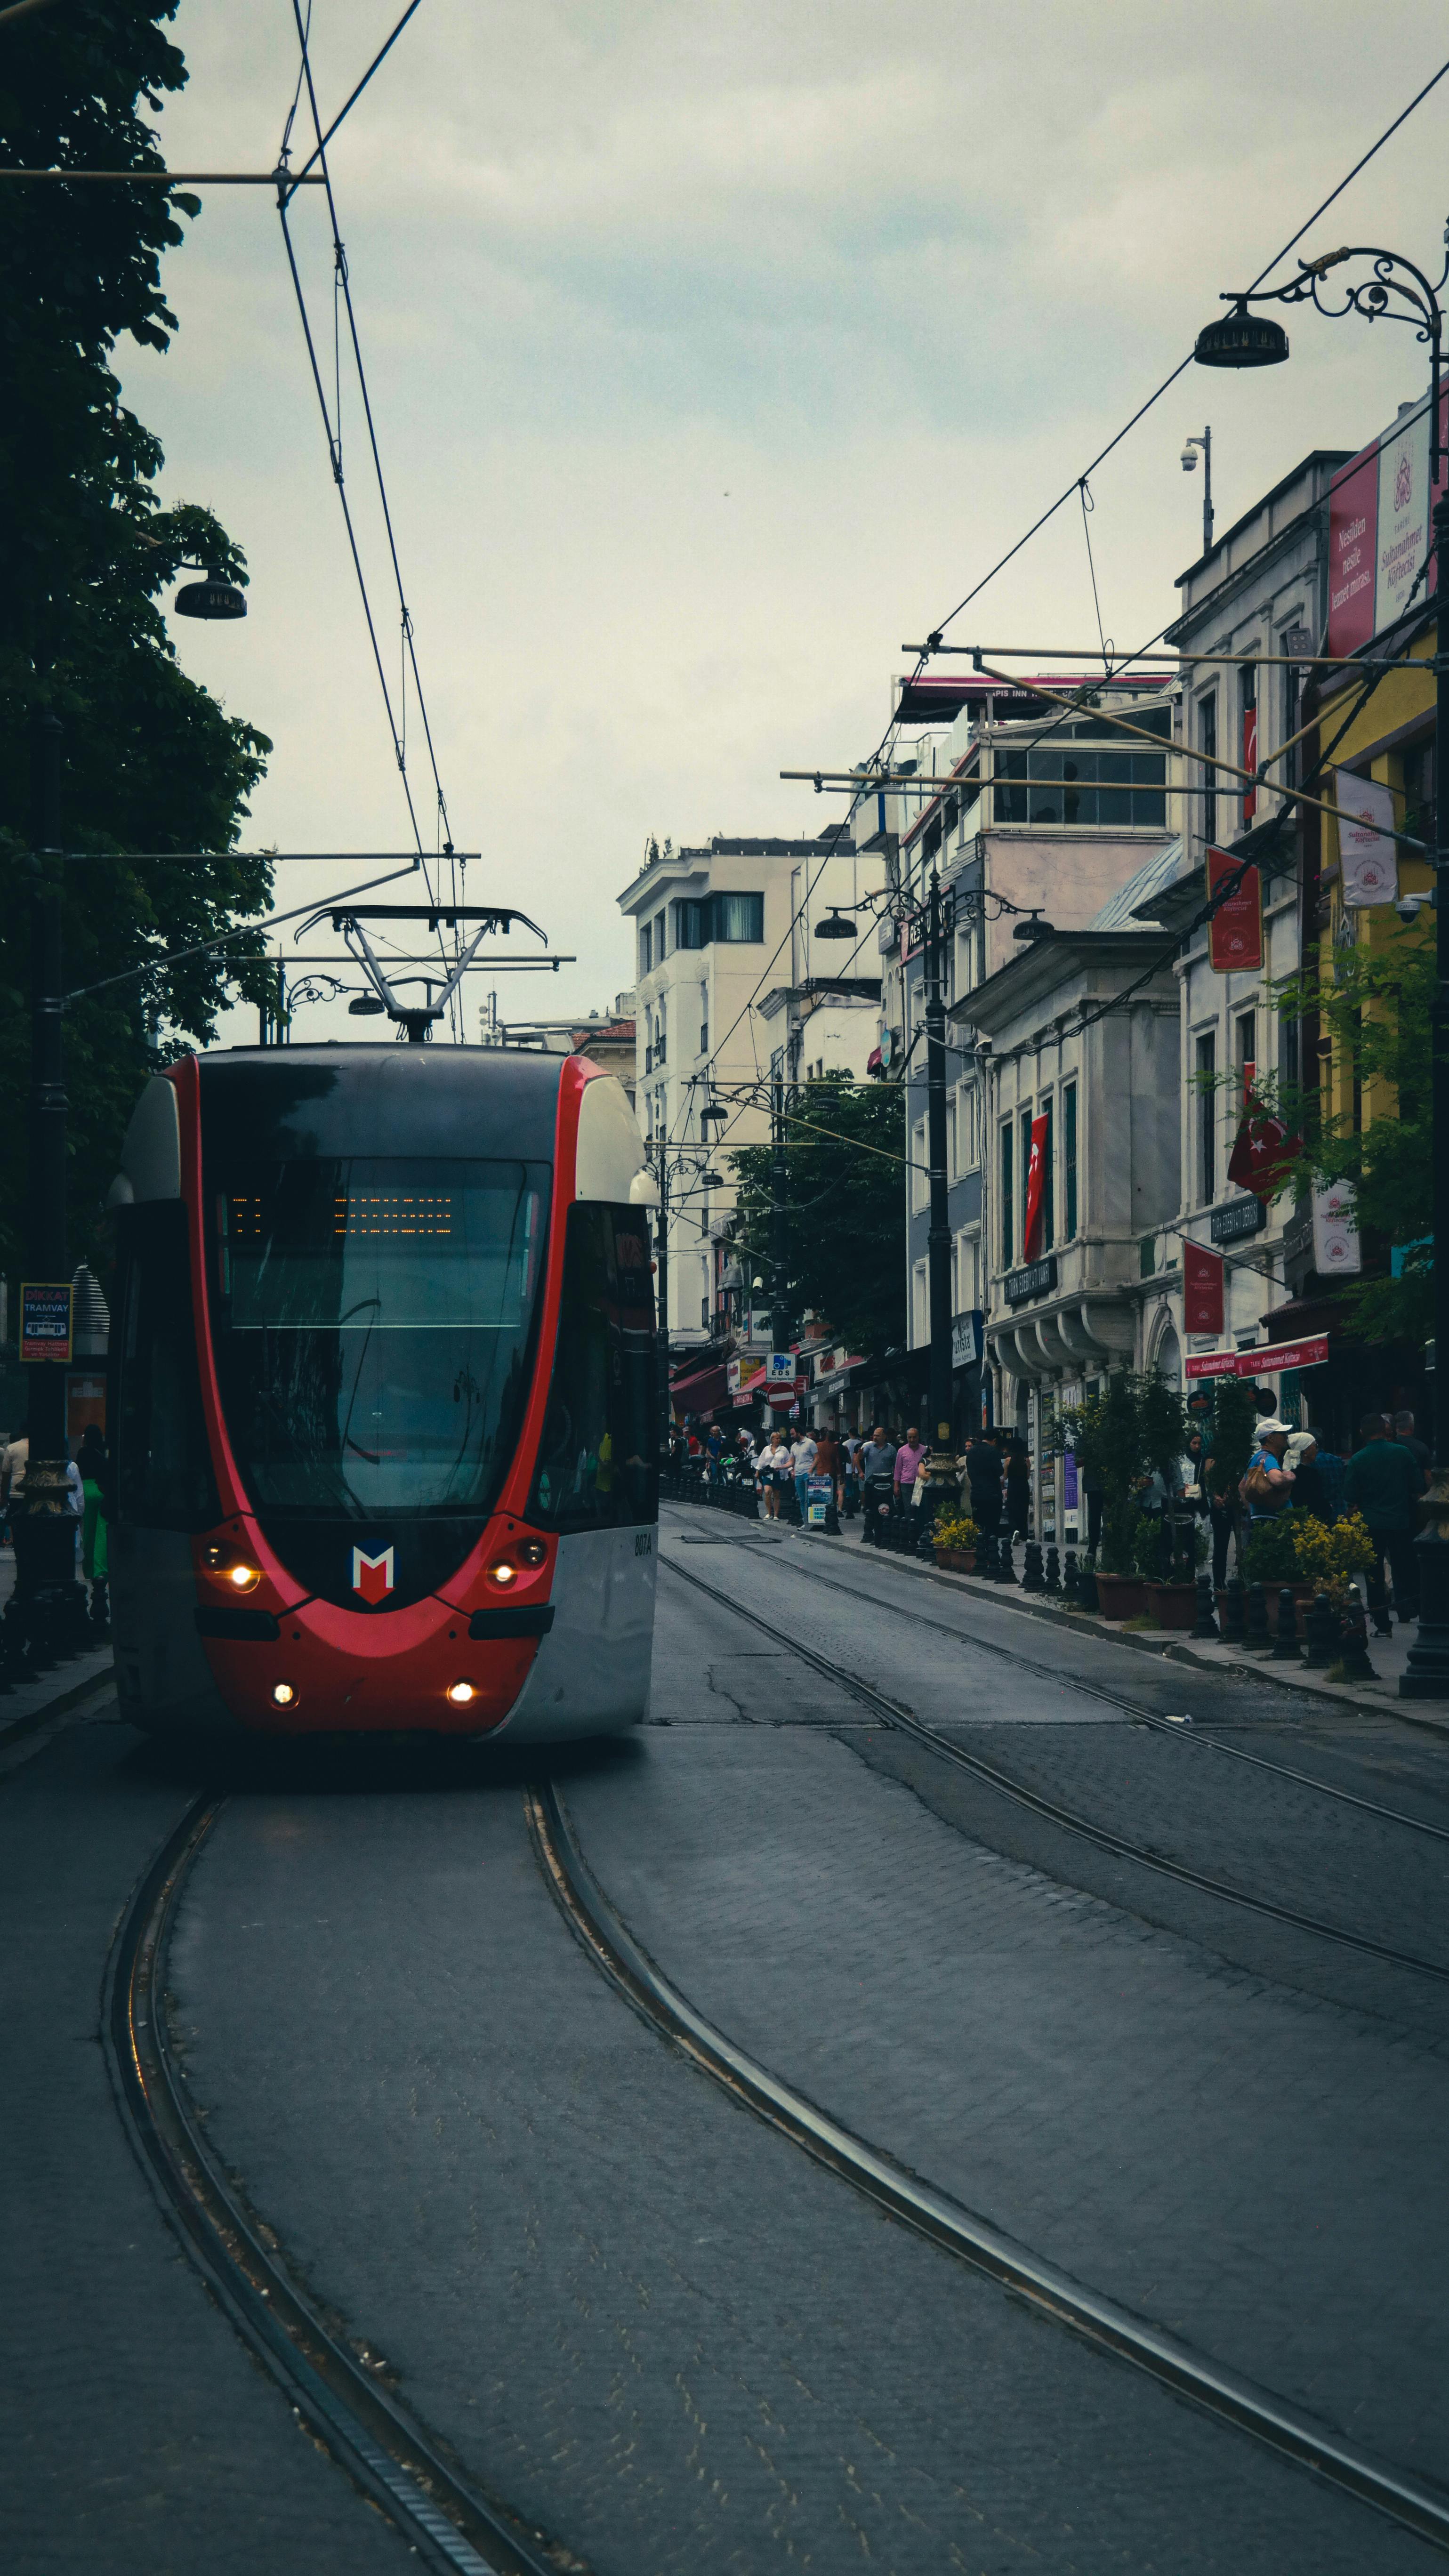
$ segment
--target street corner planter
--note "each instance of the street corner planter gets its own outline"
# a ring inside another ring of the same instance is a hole
[[[1098,1568],[1095,1576],[1100,1614],[1111,1620],[1123,1620],[1147,1614],[1147,1585],[1136,1576],[1124,1576],[1105,1572]]]
[[[1165,1630],[1191,1630],[1196,1620],[1196,1582],[1145,1582],[1146,1610],[1154,1625]]]
[[[976,1553],[974,1548],[964,1549],[938,1546],[934,1550],[935,1563],[939,1569],[964,1574],[971,1574],[975,1572]]]

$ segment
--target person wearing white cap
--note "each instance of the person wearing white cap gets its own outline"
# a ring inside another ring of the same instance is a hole
[[[1292,1506],[1326,1523],[1334,1517],[1327,1483],[1318,1466],[1318,1443],[1312,1431],[1292,1432],[1287,1443],[1284,1464],[1293,1477]]]
[[[1241,1498],[1247,1503],[1251,1522],[1272,1518],[1293,1502],[1294,1476],[1284,1462],[1291,1430],[1289,1426],[1274,1419],[1258,1423],[1258,1439],[1239,1489]]]

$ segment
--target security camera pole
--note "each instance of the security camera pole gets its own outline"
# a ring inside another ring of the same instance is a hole
[[[942,969],[943,918],[938,874],[933,870],[929,888],[926,933],[927,1136],[929,1188],[928,1271],[930,1330],[929,1384],[930,1458],[929,1510],[933,1515],[955,1470],[952,1436],[952,1252],[946,1160],[946,1043]]]
[[[1233,310],[1209,323],[1199,335],[1195,353],[1201,364],[1237,368],[1283,363],[1290,352],[1283,326],[1248,309],[1256,304],[1310,302],[1326,317],[1405,321],[1430,351],[1430,492],[1434,490],[1446,460],[1440,432],[1442,294],[1449,277],[1449,254],[1436,282],[1400,254],[1357,245],[1299,263],[1300,275],[1284,287],[1223,296]],[[1433,505],[1433,540],[1437,587],[1435,738],[1435,834],[1436,976],[1431,1016],[1431,1058],[1434,1359],[1449,1348],[1449,494],[1447,489]],[[1421,1614],[1398,1692],[1407,1699],[1449,1699],[1449,1402],[1435,1376],[1432,1483],[1424,1501],[1426,1523],[1418,1536]],[[1368,276],[1344,284],[1344,302],[1332,307],[1322,299],[1328,273],[1360,258],[1372,264]]]

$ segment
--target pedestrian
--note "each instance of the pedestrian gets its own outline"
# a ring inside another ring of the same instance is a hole
[[[1257,1441],[1239,1488],[1240,1497],[1248,1506],[1250,1523],[1275,1518],[1281,1509],[1291,1506],[1294,1479],[1284,1462],[1290,1433],[1289,1426],[1276,1418],[1259,1416]]]
[[[894,1496],[894,1473],[898,1450],[884,1425],[876,1424],[861,1453],[863,1517],[862,1543],[879,1543],[879,1523],[883,1514],[889,1514]]]
[[[1330,1525],[1343,1517],[1345,1508],[1343,1497],[1348,1462],[1337,1450],[1327,1445],[1320,1434],[1315,1464],[1324,1499],[1323,1517]]]
[[[1096,1470],[1079,1463],[1078,1473],[1081,1490],[1086,1499],[1087,1513],[1087,1548],[1089,1555],[1095,1557],[1101,1542],[1105,1503],[1105,1494],[1100,1475]]]
[[[898,1513],[911,1511],[918,1478],[926,1453],[925,1445],[921,1442],[918,1427],[907,1428],[906,1438],[897,1451],[893,1469],[893,1497]]]
[[[1378,1634],[1391,1634],[1384,1576],[1386,1561],[1393,1581],[1393,1606],[1402,1622],[1417,1617],[1419,1608],[1418,1571],[1415,1543],[1423,1485],[1419,1464],[1410,1451],[1389,1437],[1385,1416],[1376,1413],[1364,1416],[1360,1425],[1360,1446],[1348,1463],[1344,1486],[1345,1509],[1361,1513],[1375,1550],[1375,1564],[1368,1577],[1368,1597]]]
[[[1009,1451],[1006,1466],[1006,1510],[1009,1533],[1027,1538],[1030,1527],[1031,1488],[1029,1455],[1024,1443],[1014,1440]]]
[[[766,1518],[771,1521],[779,1521],[781,1493],[788,1471],[788,1456],[784,1434],[776,1429],[770,1435],[761,1456],[761,1479],[766,1501]]]
[[[1326,1524],[1333,1518],[1328,1481],[1321,1472],[1317,1439],[1311,1431],[1291,1433],[1286,1446],[1285,1465],[1294,1477],[1292,1503],[1294,1510],[1311,1516]]]
[[[1221,1592],[1227,1582],[1227,1559],[1229,1543],[1235,1534],[1238,1498],[1231,1469],[1218,1460],[1210,1441],[1203,1469],[1203,1483],[1206,1494],[1211,1528],[1213,1581],[1215,1590]]]
[[[808,1502],[807,1487],[817,1452],[817,1444],[803,1423],[790,1451],[790,1470],[802,1529],[808,1529]]]
[[[108,1532],[110,1513],[110,1460],[104,1436],[97,1424],[87,1424],[79,1444],[76,1466],[81,1479],[83,1498],[82,1535],[82,1572],[90,1588],[90,1614],[93,1627],[103,1632],[108,1621]]]
[[[974,1432],[966,1454],[966,1489],[970,1516],[983,1535],[995,1535],[1000,1525],[1002,1505],[1001,1453],[982,1428]]]
[[[1432,1463],[1430,1449],[1416,1434],[1415,1417],[1413,1411],[1405,1409],[1395,1412],[1392,1418],[1392,1438],[1413,1456],[1421,1469],[1425,1490],[1429,1485]]]

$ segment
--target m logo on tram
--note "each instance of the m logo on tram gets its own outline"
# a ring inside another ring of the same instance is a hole
[[[355,1544],[352,1550],[352,1588],[367,1602],[376,1603],[393,1590],[395,1582],[394,1549],[391,1545],[374,1557],[369,1555]]]

